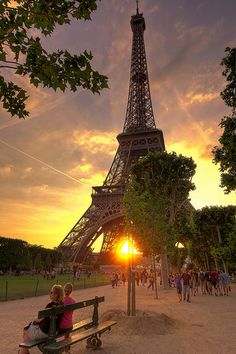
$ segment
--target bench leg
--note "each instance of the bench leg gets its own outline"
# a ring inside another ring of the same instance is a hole
[[[98,337],[96,333],[95,335],[92,335],[94,336],[88,338],[87,341],[87,345],[86,347],[88,348],[97,349],[101,347],[102,343],[102,342]]]
[[[57,350],[56,350],[52,353],[55,354],[60,354],[64,353],[64,349],[59,349]],[[41,349],[42,353],[45,354],[49,354],[49,353],[46,349],[42,348]],[[50,353],[51,354],[52,354],[51,350]]]
[[[64,349],[61,349],[53,351],[53,354],[61,354],[65,353]],[[49,352],[47,351],[42,352],[45,354],[49,354]],[[51,354],[52,354],[51,350],[50,353]]]

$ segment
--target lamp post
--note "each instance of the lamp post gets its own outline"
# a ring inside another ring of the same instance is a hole
[[[130,316],[131,314],[131,268],[129,250],[129,240],[128,242],[128,273],[127,271],[128,275],[128,279],[127,292],[127,315]]]
[[[133,268],[134,246],[132,237],[129,237],[128,240],[128,281],[127,300],[127,315],[130,316],[136,316],[136,308],[135,289],[135,275],[133,269]]]
[[[135,248],[134,241],[132,237],[133,236],[129,236],[118,245],[117,252],[121,257],[125,257],[127,261],[127,274],[128,278],[127,295],[127,315],[130,316],[136,316],[136,307],[135,286],[135,282],[134,261],[134,255],[136,254],[140,254],[140,252]]]

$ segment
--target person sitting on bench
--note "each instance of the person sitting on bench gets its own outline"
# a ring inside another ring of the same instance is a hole
[[[23,335],[23,342],[27,342],[31,341],[35,339],[47,338],[49,330],[50,320],[48,317],[47,317],[40,319],[36,319],[27,326],[24,328]],[[50,303],[47,304],[46,308],[49,308],[55,306],[63,305],[64,301],[64,294],[63,287],[60,285],[53,285],[53,286],[50,292]],[[20,348],[18,352],[18,354],[29,354],[29,350],[25,348]],[[62,315],[58,315],[56,321],[56,325],[57,329],[59,329],[60,321],[61,321]]]
[[[65,338],[66,339],[70,337],[70,333],[73,327],[72,317],[73,315],[73,311],[68,311],[64,313],[60,323],[59,334],[64,334]],[[73,290],[73,285],[70,283],[66,283],[64,287],[64,291],[65,295],[64,300],[64,305],[68,305],[76,303],[76,302],[71,296],[71,294]],[[69,353],[69,347],[65,349],[65,352]]]

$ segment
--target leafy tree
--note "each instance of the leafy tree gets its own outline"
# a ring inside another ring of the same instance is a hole
[[[51,254],[51,258],[52,266],[53,267],[57,266],[65,261],[65,259],[64,255],[61,250],[57,249],[59,248],[55,248],[51,250],[50,249]]]
[[[194,219],[196,227],[196,231],[195,236],[192,240],[192,257],[197,258],[200,265],[206,269],[224,267],[225,271],[230,264],[236,262],[235,252],[236,238],[236,221],[235,217],[236,213],[236,206],[229,205],[225,207],[219,206],[204,207],[200,210],[195,211],[194,215]]]
[[[195,226],[193,222],[193,216],[194,211],[192,207],[187,213],[185,208],[181,208],[176,216],[174,232],[175,234],[175,239],[177,243],[174,248],[173,246],[168,248],[168,258],[170,265],[174,268],[178,270],[182,268],[184,264],[186,259],[190,254],[191,245],[190,238],[191,235],[194,235],[195,231]],[[179,243],[185,246],[180,248],[178,245]]]
[[[41,248],[40,254],[43,265],[43,267],[45,270],[49,270],[56,266],[62,262],[62,255],[61,251],[57,250],[58,249],[53,249]]]
[[[220,186],[226,190],[224,190],[226,194],[232,191],[236,190],[236,48],[230,48],[228,47],[225,49],[226,55],[220,64],[224,67],[223,74],[226,78],[227,84],[225,88],[221,93],[221,96],[227,106],[231,108],[232,110],[231,114],[223,117],[219,125],[223,130],[222,136],[219,139],[220,146],[213,149],[213,153],[214,157],[213,162],[216,164],[220,163],[221,181]]]
[[[43,261],[41,257],[40,252],[34,259],[34,265],[33,269],[34,269],[38,272],[42,270],[44,268],[43,263]]]
[[[27,242],[22,240],[2,237],[0,237],[0,269],[11,270],[21,269],[25,269],[25,265],[29,266],[30,262],[29,253],[27,247]]]
[[[49,269],[56,266],[62,262],[63,258],[61,251],[54,249],[48,249],[41,246],[28,244],[27,242],[22,240],[2,237],[0,237],[0,269],[11,270],[21,269],[23,270],[35,268],[37,270],[45,269]]]
[[[230,272],[235,272],[236,268],[236,222],[234,222],[232,229],[227,238],[227,246],[228,246],[225,250],[225,258],[229,260],[230,260],[230,262],[228,266]]]
[[[0,99],[4,107],[12,116],[17,115],[20,119],[30,115],[26,108],[27,92],[15,83],[7,80],[7,70],[12,70],[15,75],[26,76],[29,78],[31,84],[37,87],[40,85],[57,90],[65,91],[68,87],[74,92],[79,87],[90,90],[94,93],[99,93],[102,89],[107,87],[107,77],[100,74],[92,68],[91,61],[93,57],[91,52],[85,51],[79,55],[70,54],[67,50],[60,50],[50,53],[42,46],[42,39],[51,35],[55,29],[57,25],[69,24],[73,18],[77,20],[90,20],[91,13],[97,9],[97,0],[17,0],[13,2],[6,0],[1,0],[0,5]]]
[[[39,271],[46,268],[45,263],[46,258],[45,257],[45,251],[46,249],[39,245],[28,245],[28,247],[31,259],[32,267],[32,269],[34,269],[37,271]]]
[[[131,169],[131,178],[124,197],[126,208],[126,215],[129,222],[131,231],[135,234],[135,238],[139,248],[147,252],[155,254],[161,254],[163,285],[167,288],[167,274],[168,270],[167,259],[167,252],[174,247],[178,237],[181,232],[179,226],[179,217],[181,212],[184,207],[190,211],[192,207],[188,200],[189,192],[195,188],[191,180],[195,172],[195,164],[192,158],[188,158],[181,155],[177,156],[176,153],[158,152],[149,154],[137,162]]]

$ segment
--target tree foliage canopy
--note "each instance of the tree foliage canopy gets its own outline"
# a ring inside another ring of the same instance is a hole
[[[16,115],[20,118],[26,117],[29,113],[26,109],[27,92],[12,81],[8,81],[8,70],[13,70],[15,75],[26,76],[29,78],[31,84],[36,87],[40,84],[46,87],[64,91],[68,88],[75,92],[79,87],[90,90],[94,93],[98,93],[104,88],[108,87],[107,82],[107,77],[100,74],[92,68],[91,61],[93,57],[91,52],[85,51],[78,55],[72,54],[66,50],[60,50],[50,53],[42,46],[42,39],[51,35],[58,25],[70,24],[72,19],[81,20],[90,20],[92,12],[96,10],[97,6],[97,0],[17,0],[13,1],[5,0],[1,0],[0,6],[0,99],[5,109],[13,116]]]
[[[227,106],[236,109],[236,48],[232,48],[228,47],[225,50],[226,55],[225,56],[222,60],[221,62],[221,66],[223,66],[223,73],[222,71],[223,76],[225,76],[227,83],[225,89],[221,92],[221,96]]]
[[[49,269],[59,264],[63,260],[63,256],[60,251],[56,250],[48,249],[41,246],[28,244],[27,242],[19,239],[8,238],[0,236],[0,270],[15,270],[17,269],[22,270],[37,269],[35,270]]]
[[[149,154],[140,160],[132,167],[131,174],[131,179],[125,194],[125,201],[127,218],[132,221],[132,227],[135,228],[135,233],[141,245],[155,253],[161,253],[166,247],[171,246],[176,242],[180,229],[183,208],[191,206],[188,199],[189,192],[195,189],[192,179],[196,166],[192,158],[188,158],[175,153],[159,152]]]
[[[232,191],[236,190],[236,48],[231,48],[227,47],[225,51],[226,55],[220,64],[224,67],[223,74],[226,78],[227,84],[225,88],[221,93],[221,96],[227,106],[231,108],[232,110],[231,114],[223,117],[219,125],[223,130],[222,136],[219,139],[220,146],[213,149],[213,153],[214,157],[213,162],[220,165],[221,178],[221,182],[220,186],[225,189],[225,193],[229,193]]]
[[[207,254],[209,263],[206,267],[215,267],[214,260],[231,264],[236,264],[236,251],[235,247],[236,243],[236,206],[228,205],[230,206],[217,206],[205,207],[194,212],[193,217],[196,231],[191,240],[192,241],[191,254],[192,258],[196,260],[203,267],[205,260],[205,255]],[[222,267],[222,263],[218,265]]]

